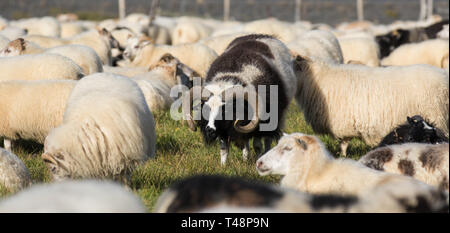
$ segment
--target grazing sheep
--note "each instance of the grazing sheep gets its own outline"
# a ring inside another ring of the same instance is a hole
[[[209,70],[203,86],[199,87],[195,86],[184,94],[182,103],[184,119],[187,120],[189,128],[195,132],[198,124],[202,134],[205,144],[210,145],[219,140],[220,145],[221,165],[225,165],[231,143],[235,143],[243,152],[243,157],[246,161],[249,151],[249,140],[254,137],[259,143],[254,143],[255,151],[260,152],[260,139],[265,138],[265,151],[270,148],[272,140],[279,138],[284,121],[284,115],[289,104],[296,91],[296,80],[294,72],[294,64],[287,48],[282,42],[269,35],[254,34],[237,38],[231,42],[226,51],[215,60]],[[193,118],[193,104],[197,99],[201,100],[201,109]]]
[[[343,38],[338,38],[340,46],[341,46],[344,63],[347,63],[352,60],[359,61],[363,64],[368,66],[375,67],[379,66],[380,61],[379,60],[380,55],[379,54],[379,50],[378,45],[374,39],[370,38],[346,37],[341,37]]]
[[[99,57],[94,50],[87,46],[74,44],[75,45],[65,45],[49,48],[51,49],[43,49],[31,42],[26,41],[21,38],[15,40],[10,42],[7,47],[0,51],[0,57],[7,56],[13,56],[27,54],[43,53],[47,53],[58,54],[63,56],[69,58],[82,68],[84,74],[86,75],[103,71],[102,63]]]
[[[27,30],[29,35],[37,35],[55,37],[60,37],[61,31],[60,23],[55,19],[57,18],[45,16],[47,17],[38,18],[34,18],[22,19],[15,21],[10,21],[10,25],[13,26],[21,28]]]
[[[403,66],[417,64],[427,64],[442,68],[442,61],[449,52],[449,40],[439,39],[432,39],[434,40],[429,40],[418,43],[412,43],[403,45],[396,49],[387,57],[382,60],[381,64],[385,66]]]
[[[393,144],[400,144],[409,142],[426,143],[431,143],[433,144],[445,142],[449,142],[448,138],[446,138],[441,130],[436,128],[430,123],[426,121],[419,115],[416,115],[412,117],[407,117],[407,122],[397,127],[390,133],[384,137],[377,147],[380,147]]]
[[[316,59],[297,57],[298,71],[298,87],[296,99],[298,104],[304,111],[307,122],[311,124],[314,131],[323,134],[329,134],[342,141],[341,148],[345,156],[349,138],[360,137],[370,146],[375,146],[394,128],[401,124],[407,116],[418,114],[432,122],[448,136],[449,128],[449,80],[448,75],[444,70],[425,65],[420,65],[397,67],[369,67],[360,65],[338,64],[327,63]]]
[[[244,36],[249,34],[251,33],[237,32],[239,33],[235,33],[218,36],[213,36],[205,38],[204,38],[198,42],[201,44],[203,44],[214,50],[218,55],[221,55],[232,41],[238,37]]]
[[[24,39],[27,41],[32,42],[36,44],[40,47],[45,49],[54,47],[64,45],[68,43],[68,39],[64,39],[56,37],[52,37],[35,35],[29,35],[25,36],[20,36],[13,39],[19,38],[19,37]]]
[[[52,130],[45,140],[43,158],[52,173],[53,178],[57,180],[68,178],[83,178],[87,177],[120,179],[128,183],[129,176],[136,166],[155,156],[156,137],[154,120],[141,91],[137,84],[128,78],[116,75],[103,73],[98,73],[86,77],[79,81],[70,94],[65,111],[62,124]]]
[[[212,28],[198,21],[194,21],[188,20],[187,21],[183,21],[178,23],[174,29],[171,36],[173,45],[178,45],[183,44],[194,43],[200,40],[209,36],[212,32]]]
[[[133,37],[128,37],[126,43],[125,48],[123,54],[124,59],[130,62],[134,60],[138,51],[142,49],[146,46],[150,44],[154,44],[154,40],[147,36],[131,36]]]
[[[443,189],[449,190],[449,144],[447,143],[435,145],[420,143],[405,143],[407,144],[384,146],[371,151],[359,159],[359,162],[369,167],[374,169],[392,173],[401,174],[413,177],[428,184],[439,187]]]
[[[14,154],[4,149],[0,148],[0,185],[10,191],[16,191],[22,189],[31,184],[31,178],[28,170],[21,160]]]
[[[425,188],[399,183],[395,186],[381,185],[374,193],[367,196],[359,197],[351,195],[321,194],[309,194],[258,182],[254,182],[235,177],[227,177],[212,175],[199,175],[180,180],[170,186],[158,199],[153,212],[161,213],[188,212],[214,212],[218,213],[229,212],[264,212],[323,213],[341,213],[345,212],[360,213],[387,212],[403,213],[410,212],[448,212],[448,205],[445,198],[440,196],[440,192],[436,190],[429,190]]]
[[[313,57],[324,60],[340,64],[342,64],[344,60],[340,45],[337,39],[331,32],[318,30],[314,30],[306,32],[299,37],[288,44],[287,45],[294,57],[295,56],[300,55],[300,56]]]
[[[323,143],[317,137],[294,132],[293,134],[283,136],[275,147],[257,160],[256,167],[260,175],[277,174],[284,176],[281,181],[281,186],[298,190],[304,192],[316,194],[334,194],[362,196],[370,192],[375,188],[381,185],[392,182],[402,182],[411,183],[411,186],[420,188],[427,187],[430,191],[434,188],[409,177],[373,170],[351,159],[334,159],[331,154],[327,151]]]
[[[0,115],[0,137],[5,138],[5,148],[10,150],[11,144],[10,140],[16,140],[21,139],[32,140],[37,142],[43,144],[46,137],[51,129],[56,127],[61,124],[66,103],[69,95],[77,81],[69,80],[40,80],[38,81],[4,81],[0,82]]]
[[[0,77],[0,81],[11,80],[32,80],[55,79],[68,79],[77,80],[83,77],[84,75],[81,68],[70,59],[66,57],[56,54],[49,54],[46,53],[42,54],[35,54],[7,57],[0,57]]]
[[[140,199],[120,185],[109,181],[87,180],[56,182],[51,184],[41,184],[35,185],[12,196],[0,201],[0,213],[84,213],[134,213],[143,213],[147,212],[145,207]]]
[[[195,71],[202,77],[206,77],[206,74],[210,66],[217,57],[217,55],[212,49],[202,44],[196,43],[194,44],[184,44],[175,46],[146,44],[145,46],[139,48],[134,59],[130,65],[134,67],[138,66],[143,67],[150,67],[159,61],[164,54],[169,53],[176,57],[183,63],[190,67]]]
[[[94,49],[104,65],[112,65],[112,61],[111,48],[119,48],[119,43],[114,38],[108,30],[104,29],[99,29],[97,30],[90,30],[77,35],[70,39],[69,44],[78,44],[85,45]]]

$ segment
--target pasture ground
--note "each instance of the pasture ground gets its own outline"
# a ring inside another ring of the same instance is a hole
[[[279,183],[280,176],[272,176],[260,177],[256,171],[255,166],[256,157],[252,148],[248,161],[243,161],[241,151],[233,146],[230,151],[226,166],[220,167],[219,146],[205,147],[199,132],[192,132],[186,126],[182,127],[181,122],[172,120],[168,111],[154,113],[156,123],[157,145],[156,158],[148,161],[134,172],[132,176],[131,188],[142,200],[150,212],[159,196],[169,185],[178,179],[197,174],[219,174],[229,176],[239,176],[247,179],[273,183]],[[43,150],[41,146],[28,143],[22,143],[14,147],[13,152],[21,158],[30,171],[34,183],[51,182],[50,174],[40,156]],[[306,123],[303,114],[293,102],[289,108],[285,126],[283,131],[287,133],[300,132],[308,134],[314,134],[311,126]],[[371,148],[358,139],[353,139],[350,143],[347,157],[357,159],[369,151]],[[325,143],[328,149],[335,157],[339,156],[339,142],[328,135],[319,135],[320,139]],[[0,197],[5,197],[12,194],[0,187]]]

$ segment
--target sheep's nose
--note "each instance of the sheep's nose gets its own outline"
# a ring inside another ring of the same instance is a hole
[[[263,164],[263,162],[261,161],[257,161],[257,164],[256,165],[258,169],[262,168]]]
[[[212,128],[208,126],[207,125],[206,130],[207,135],[214,137],[216,134],[215,130]]]

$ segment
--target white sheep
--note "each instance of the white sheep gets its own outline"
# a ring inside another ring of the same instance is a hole
[[[35,185],[12,196],[0,201],[0,213],[6,213],[92,213],[100,212],[104,213],[143,213],[148,212],[140,199],[132,193],[126,190],[123,186],[109,181],[90,180],[55,182],[51,184],[41,184]]]
[[[198,43],[203,44],[214,50],[218,55],[222,54],[231,42],[238,37],[249,35],[249,33],[241,32],[237,32],[239,33],[235,33],[217,36],[211,36],[198,41]]]
[[[9,40],[13,40],[19,37],[22,37],[26,35],[27,33],[27,31],[21,28],[10,26],[8,26],[1,30],[0,31],[0,36],[3,36],[9,39]]]
[[[185,44],[173,46],[163,45],[157,45],[147,44],[137,50],[136,55],[134,59],[130,65],[134,67],[138,66],[143,67],[150,67],[157,63],[161,58],[164,54],[169,53],[180,60],[183,63],[190,67],[195,71],[202,77],[206,77],[206,74],[209,68],[212,63],[218,56],[212,49],[202,44],[196,43],[192,44]]]
[[[13,26],[21,28],[27,30],[29,35],[38,35],[55,37],[59,37],[61,33],[61,29],[60,24],[57,20],[56,18],[47,16],[46,17],[38,18],[32,18],[22,19],[15,21],[10,21],[10,25]]]
[[[49,54],[46,53],[42,54],[35,54],[7,57],[0,57],[0,75],[0,81],[11,80],[31,80],[54,79],[68,79],[77,80],[83,77],[84,75],[81,68],[70,59],[66,57],[56,54]]]
[[[0,148],[0,185],[8,190],[13,192],[26,187],[31,184],[31,178],[30,174],[28,170],[22,161],[14,154],[9,151]]]
[[[80,79],[72,91],[67,102],[62,124],[51,130],[45,140],[43,158],[52,173],[53,179],[58,180],[69,178],[93,177],[100,178],[111,178],[127,182],[131,173],[136,167],[155,155],[156,144],[155,123],[152,114],[149,110],[142,92],[136,83],[126,77],[104,73],[97,73]]]
[[[298,36],[302,34],[306,31],[304,28],[285,22],[279,20],[275,18],[267,18],[269,19],[256,20],[248,23],[243,27],[243,31],[245,32],[263,34],[273,35],[279,39],[284,43],[288,43],[294,40]]]
[[[5,149],[11,150],[11,140],[23,139],[30,140],[43,144],[46,137],[51,129],[56,127],[62,123],[63,115],[67,100],[69,95],[77,81],[69,80],[41,80],[39,81],[4,81],[0,82],[0,99],[3,99],[0,103],[0,137],[5,138]]]
[[[449,52],[449,40],[441,39],[434,39],[416,43],[411,43],[403,45],[396,49],[387,57],[382,60],[381,64],[385,66],[402,66],[416,64],[427,64],[442,68],[442,61]]]
[[[294,56],[301,55],[299,56],[314,57],[324,60],[340,64],[344,63],[343,62],[343,56],[340,45],[337,39],[331,32],[318,30],[313,30],[307,32],[296,39],[287,44],[287,45],[291,52]]]
[[[1,49],[8,45],[9,41],[9,39],[4,36],[0,35],[0,49]]]
[[[380,53],[378,45],[373,38],[347,37],[338,38],[341,48],[344,60],[344,63],[348,63],[350,61],[358,61],[365,65],[373,67],[379,66],[380,60],[379,62]]]
[[[24,39],[27,41],[32,42],[45,49],[68,44],[70,42],[66,39],[65,39],[57,37],[53,37],[37,35],[29,35],[25,36],[20,36],[13,39],[19,38],[19,37]]]
[[[362,196],[370,192],[375,188],[381,185],[392,182],[399,183],[405,182],[417,187],[432,190],[436,189],[412,178],[405,176],[378,171],[367,167],[351,159],[335,159],[327,150],[324,144],[315,136],[298,133],[293,133],[282,137],[276,146],[257,160],[256,165],[259,175],[278,174],[284,176],[281,181],[281,186],[298,190],[304,192],[316,194],[334,194]]]
[[[104,29],[99,29],[97,30],[90,30],[77,35],[71,38],[68,43],[71,44],[78,44],[85,45],[94,49],[104,65],[111,65],[112,63],[111,51],[112,47],[117,46],[112,44],[117,43],[113,37],[110,32]]]
[[[63,56],[69,58],[82,68],[84,74],[88,75],[94,73],[103,71],[102,63],[99,57],[93,49],[87,46],[75,44],[71,45],[65,45],[53,47],[48,49],[44,49],[40,47],[32,42],[26,41],[21,38],[15,40],[10,42],[7,47],[0,51],[0,57],[5,56],[13,56],[27,54],[43,53],[47,53],[58,54]]]
[[[148,68],[140,67],[126,67],[110,66],[104,65],[103,68],[103,72],[107,73],[111,73],[123,76],[129,77],[133,77],[148,72]]]
[[[183,20],[179,22],[178,23],[174,29],[171,37],[172,39],[172,44],[175,45],[185,44],[190,43],[194,43],[198,41],[211,35],[213,29],[206,25],[201,22],[190,20]]]
[[[416,143],[405,143],[407,144],[394,145],[378,148],[368,153],[360,158],[359,162],[371,168],[387,172],[411,176],[428,184],[444,189],[449,190],[449,147],[448,143],[434,145],[430,144]]]
[[[449,128],[449,77],[445,71],[428,65],[418,65],[398,67],[369,67],[360,65],[340,64],[334,64],[314,59],[297,57],[298,69],[298,86],[296,100],[300,108],[304,110],[305,118],[312,126],[313,130],[318,133],[329,134],[342,141],[341,148],[344,156],[349,139],[353,137],[361,137],[368,145],[375,146],[394,128],[403,123],[406,116],[420,115],[432,122],[448,136]]]
[[[60,22],[61,28],[61,33],[60,37],[63,38],[70,38],[85,31],[86,29],[83,25],[78,22],[62,22],[61,24]]]

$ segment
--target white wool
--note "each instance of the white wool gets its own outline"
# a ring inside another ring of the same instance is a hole
[[[79,44],[84,45],[90,47],[95,50],[95,51],[100,58],[103,64],[106,65],[111,65],[112,63],[111,52],[111,46],[107,35],[100,35],[100,33],[96,30],[90,30],[85,32],[84,32],[75,36],[71,38],[70,39],[68,43],[71,44]]]
[[[31,178],[28,170],[22,161],[14,154],[4,149],[0,148],[0,186],[1,186],[11,191],[16,191],[22,189],[31,184]]]
[[[126,179],[136,167],[155,155],[156,144],[155,123],[152,114],[149,110],[143,94],[137,84],[128,78],[108,73],[97,73],[86,77],[79,81],[69,96],[62,124],[50,132],[45,141],[43,157],[47,162],[55,179],[90,177],[120,179]]]
[[[27,30],[29,35],[38,35],[55,37],[59,37],[61,33],[61,29],[60,24],[54,17],[45,16],[47,17],[38,18],[34,18],[22,19],[15,21],[10,21],[10,25],[25,29]]]
[[[300,36],[296,39],[287,44],[288,47],[293,55],[297,55],[309,57],[315,57],[319,59],[336,63],[341,64],[343,63],[343,57],[340,45],[337,39],[331,32],[318,30],[312,30]]]
[[[66,102],[70,93],[75,85],[77,81],[69,80],[39,80],[37,81],[4,81],[0,82],[0,99],[3,99],[0,103],[0,137],[11,140],[23,139],[35,141],[42,144],[51,129],[56,127],[62,122],[64,110],[66,106]]]
[[[148,72],[148,68],[140,67],[116,67],[104,65],[103,67],[103,71],[106,73],[111,73],[120,75],[130,77],[136,76]]]
[[[85,31],[86,29],[81,23],[77,22],[62,22],[61,25],[61,38],[69,38],[81,33]]]
[[[380,53],[378,45],[373,38],[355,37],[344,37],[338,38],[341,47],[344,60],[344,63],[348,63],[350,61],[358,61],[368,66],[375,67],[379,66],[380,60],[379,62]]]
[[[0,50],[4,48],[4,47],[8,45],[9,41],[9,39],[4,36],[0,35]]]
[[[13,40],[19,37],[22,37],[26,35],[27,33],[24,29],[12,26],[8,26],[1,30],[0,31],[0,36],[3,36],[9,39],[9,40]]]
[[[392,129],[403,123],[406,116],[420,115],[432,122],[447,135],[449,130],[449,88],[449,81],[448,74],[443,70],[427,65],[419,65],[399,67],[370,67],[358,65],[339,64],[332,64],[312,59],[304,59],[299,62],[302,72],[298,72],[298,89],[296,99],[298,104],[304,111],[306,120],[311,124],[316,133],[328,133],[339,139],[347,139],[353,137],[360,137],[368,144],[373,146],[378,144]]]
[[[449,39],[433,39],[417,43],[411,43],[403,45],[394,50],[390,55],[382,60],[380,64],[387,66],[401,66],[417,64],[426,64],[431,65],[442,68],[441,65],[444,58],[449,52]]]
[[[84,76],[82,69],[69,58],[55,54],[32,54],[28,55],[25,55],[9,57],[0,57],[0,75],[0,81],[9,80],[32,80],[55,79],[68,79],[77,80]]]
[[[178,22],[177,26],[174,29],[171,37],[172,39],[172,44],[175,45],[191,43],[194,43],[198,41],[211,35],[212,31],[212,28],[200,22],[196,21],[187,20],[185,21]]]
[[[109,181],[84,180],[82,181],[67,181],[48,184],[41,184],[35,185],[30,188],[16,194],[0,202],[0,212],[5,213],[75,213],[143,213],[147,212],[145,207],[140,199],[120,185]]]
[[[250,33],[238,32],[240,33],[235,33],[218,36],[213,36],[205,38],[204,38],[198,42],[201,44],[203,44],[214,50],[218,55],[222,54],[231,42],[238,37],[244,36],[249,34]]]
[[[74,44],[68,45],[59,46],[48,49],[43,52],[46,53],[58,54],[69,58],[82,68],[84,74],[91,74],[103,71],[102,61],[95,51],[90,47],[83,45]]]
[[[50,48],[67,44],[68,42],[68,40],[57,37],[53,37],[38,35],[28,35],[22,37],[27,41],[33,42],[43,48]]]
[[[173,46],[163,45],[153,45],[149,44],[138,50],[135,59],[132,61],[131,66],[145,67],[148,68],[152,66],[157,63],[164,54],[169,53],[178,59],[184,64],[188,66],[198,73],[201,77],[205,77],[209,67],[212,63],[218,56],[213,50],[206,46],[198,43],[192,44],[186,44]]]

